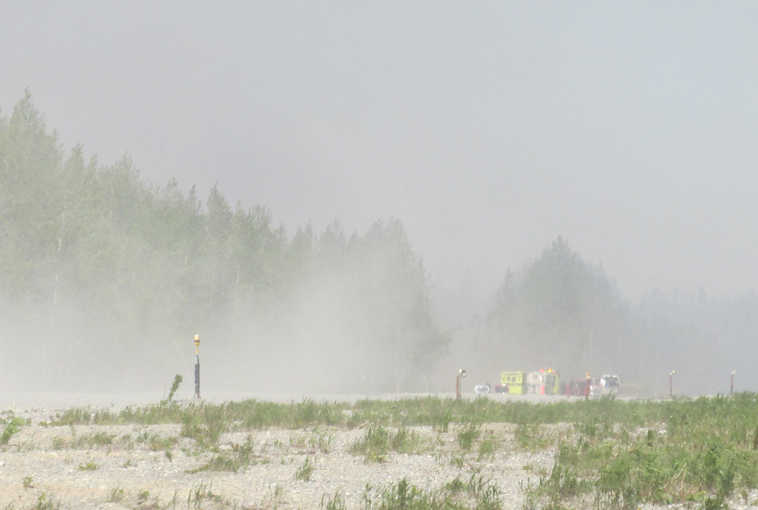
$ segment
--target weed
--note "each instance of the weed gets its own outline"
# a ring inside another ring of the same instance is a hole
[[[297,448],[304,448],[306,445],[306,439],[304,435],[299,434],[294,436],[290,436],[289,441],[289,446]],[[281,443],[278,439],[274,441],[274,447],[281,448]]]
[[[253,454],[253,442],[252,437],[248,436],[246,442],[240,445],[233,444],[231,453],[222,453],[216,454],[206,463],[197,468],[187,471],[189,473],[195,473],[203,471],[222,471],[237,472],[255,462],[256,460]]]
[[[308,445],[311,449],[320,451],[322,453],[327,454],[331,451],[331,447],[334,440],[334,435],[325,433],[315,433],[308,439]]]
[[[488,458],[493,456],[497,448],[498,442],[492,434],[488,434],[486,438],[481,441],[479,445],[478,455],[478,459],[481,460],[485,458]]]
[[[424,510],[434,510],[442,508],[462,510],[470,508],[480,510],[499,510],[502,506],[502,498],[500,489],[490,481],[477,474],[473,474],[468,483],[464,483],[457,477],[446,484],[439,490],[424,490],[413,485],[404,478],[380,491],[377,498],[364,497],[364,508],[376,508],[382,510],[399,510],[403,509]],[[467,499],[470,504],[466,504]]]
[[[458,432],[457,437],[459,445],[462,449],[466,451],[470,451],[475,440],[479,437],[480,433],[479,427],[472,423],[468,423],[462,431]]]
[[[283,499],[284,491],[282,487],[278,485],[275,485],[272,492],[265,497],[261,505],[264,508],[278,508],[281,504],[281,500]]]
[[[59,502],[54,501],[54,500],[44,492],[38,496],[36,503],[32,508],[32,510],[59,510],[61,506]]]
[[[350,448],[350,452],[357,455],[363,455],[367,462],[383,462],[389,450],[390,434],[384,427],[371,424],[368,428],[364,437],[355,442]]]
[[[31,476],[27,476],[23,478],[22,483],[22,484],[25,490],[26,489],[34,488],[33,482],[33,478]]]
[[[89,462],[82,464],[79,465],[78,468],[81,471],[93,471],[98,469],[98,467],[94,462],[90,461]]]
[[[149,499],[150,493],[148,490],[142,490],[138,493],[137,497],[137,501],[138,505],[144,505],[147,501]]]
[[[120,488],[116,488],[112,489],[108,501],[117,503],[123,500],[125,496],[125,492],[124,489]]]
[[[113,444],[113,440],[116,436],[113,434],[108,434],[103,432],[99,432],[91,435],[74,436],[70,446],[77,449],[87,449],[97,447],[109,446]]]
[[[415,486],[409,483],[407,479],[403,478],[396,483],[388,487],[381,493],[378,507],[383,510],[406,509],[430,509],[445,508],[441,498],[432,492],[422,490]]]
[[[67,410],[49,425],[71,425],[75,443],[74,424],[133,424],[182,423],[182,435],[195,439],[199,446],[215,450],[224,431],[272,427],[354,426],[369,423],[368,432],[351,447],[351,453],[364,455],[367,461],[382,461],[391,451],[417,451],[419,440],[404,438],[411,429],[395,428],[425,425],[444,432],[450,423],[464,425],[459,429],[458,444],[465,453],[478,445],[481,459],[491,454],[487,435],[481,438],[474,423],[515,423],[514,441],[522,448],[534,451],[548,446],[555,441],[544,433],[544,424],[568,423],[574,425],[571,430],[557,440],[555,467],[549,472],[540,473],[541,483],[528,489],[527,500],[536,506],[568,507],[587,506],[591,497],[599,507],[640,504],[696,503],[713,506],[727,500],[735,491],[748,490],[758,486],[758,428],[756,424],[758,393],[740,393],[731,398],[676,399],[659,402],[604,399],[576,402],[564,401],[534,405],[524,401],[456,400],[430,397],[389,402],[362,400],[353,404],[304,402],[283,404],[251,400],[223,404],[157,405],[125,409],[117,413],[79,409]],[[328,435],[322,440],[314,433],[306,442],[309,449],[330,450]],[[222,454],[231,460],[231,467],[244,465],[242,451]],[[450,461],[463,469],[465,456],[458,454]],[[442,497],[422,491],[427,499]],[[405,495],[413,493],[410,487],[405,487]]]
[[[447,433],[449,429],[449,425],[452,420],[452,411],[449,409],[444,409],[432,415],[432,424],[435,429],[441,432]]]
[[[306,457],[304,463],[296,470],[295,477],[296,480],[306,481],[310,481],[312,474],[314,470],[314,466],[310,458],[311,457]]]
[[[476,501],[476,510],[499,510],[502,506],[500,489],[489,480],[474,472],[471,477],[467,485],[467,494]]]
[[[201,483],[189,491],[188,490],[187,505],[188,509],[193,508],[191,509],[199,510],[205,507],[204,502],[224,503],[223,498],[219,495],[212,492],[212,484]]]
[[[321,499],[320,506],[323,510],[347,510],[347,506],[344,497],[338,489],[332,496],[323,495]]]
[[[404,427],[402,427],[397,430],[395,434],[390,436],[390,446],[392,450],[401,453],[417,453],[421,447],[421,440],[419,434]]]
[[[357,455],[364,455],[366,462],[383,462],[390,451],[395,451],[401,453],[416,453],[420,448],[421,439],[418,434],[403,427],[399,428],[394,434],[380,425],[371,424],[368,428],[364,437],[355,442],[350,448],[350,452]]]
[[[514,437],[518,446],[522,449],[530,451],[537,451],[545,449],[549,446],[549,440],[540,433],[539,425],[534,424],[520,424],[515,428]]]
[[[187,437],[194,439],[203,447],[213,447],[217,444],[222,433],[229,429],[229,424],[226,418],[224,406],[203,405],[203,406],[191,413],[185,414],[182,419],[182,426],[181,435]]]
[[[5,422],[5,426],[3,430],[2,434],[0,434],[0,445],[7,445],[11,438],[14,434],[21,430],[21,427],[27,422],[21,418],[15,417],[11,415]]]
[[[183,380],[182,375],[176,374],[172,383],[166,402],[171,403],[175,394]]]
[[[443,486],[446,491],[452,494],[456,494],[461,493],[465,490],[466,486],[464,482],[459,479],[461,478],[457,477]]]
[[[161,437],[156,434],[152,434],[148,440],[149,447],[152,451],[169,450],[175,447],[178,442],[178,437]]]

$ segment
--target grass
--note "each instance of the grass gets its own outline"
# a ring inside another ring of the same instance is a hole
[[[197,468],[187,471],[190,473],[195,473],[205,471],[218,471],[237,472],[247,467],[252,464],[258,463],[258,458],[253,454],[254,445],[251,437],[248,437],[244,444],[233,444],[231,452],[215,453],[209,461]]]
[[[758,420],[758,406],[754,394],[741,394],[733,398],[719,397],[676,402],[672,405],[648,404],[668,409],[669,415],[641,430],[630,429],[626,424],[612,426],[601,417],[595,422],[586,421],[575,426],[573,438],[560,441],[552,471],[530,490],[530,500],[555,507],[584,499],[601,508],[634,508],[644,503],[665,504],[698,504],[706,508],[721,508],[737,490],[748,490],[758,487],[758,450],[755,446],[755,425]]]
[[[460,447],[462,449],[465,451],[470,451],[474,442],[478,438],[480,434],[480,430],[478,426],[472,423],[468,423],[462,431],[458,432],[457,436],[457,440]]]
[[[313,450],[317,450],[322,453],[327,454],[331,451],[334,440],[334,436],[333,434],[318,432],[314,432],[308,440],[308,447]]]
[[[116,435],[114,434],[109,434],[102,432],[97,433],[77,436],[72,440],[71,447],[77,449],[86,449],[90,448],[111,446]]]
[[[144,444],[152,451],[169,451],[177,445],[179,438],[173,436],[163,437],[155,433],[151,434],[145,431],[137,436],[136,442]]]
[[[77,468],[81,471],[93,471],[98,469],[98,467],[94,462],[90,461],[89,462],[80,464]]]
[[[35,504],[32,508],[32,510],[59,510],[61,506],[59,502],[55,501],[54,499],[43,492],[43,493],[39,495]]]
[[[498,447],[498,440],[494,436],[494,434],[490,431],[483,440],[479,444],[478,456],[478,460],[492,457],[495,453]]]
[[[180,404],[173,401],[164,401],[159,404],[140,407],[128,407],[117,413],[86,408],[75,408],[67,410],[48,424],[52,426],[87,424],[136,424],[147,425],[171,423],[186,424],[188,437],[207,435],[211,442],[216,434],[231,430],[253,430],[273,427],[295,429],[323,426],[355,427],[367,423],[393,427],[412,426],[430,426],[445,433],[450,423],[505,423],[528,424],[583,423],[602,421],[641,426],[647,423],[664,421],[672,415],[679,415],[694,402],[682,399],[663,402],[621,401],[606,398],[586,401],[565,401],[537,404],[520,401],[499,401],[492,399],[460,400],[432,397],[424,397],[393,401],[363,400],[353,403],[304,401],[288,403],[279,403],[249,400],[219,404],[195,403]],[[749,399],[757,399],[753,394],[747,394]]]
[[[456,429],[457,444],[464,453],[478,447],[479,459],[493,455],[499,443],[481,432],[480,423],[515,423],[514,439],[518,447],[531,452],[553,447],[556,461],[550,472],[540,473],[539,482],[527,489],[528,503],[536,507],[569,508],[580,506],[630,508],[643,504],[683,503],[718,509],[732,496],[758,487],[758,393],[739,393],[734,396],[660,401],[621,401],[610,398],[533,404],[521,401],[499,401],[494,399],[456,400],[431,397],[393,401],[358,401],[353,404],[304,401],[285,404],[251,400],[221,404],[163,402],[157,405],[125,409],[118,413],[80,409],[69,409],[54,421],[53,425],[182,423],[182,436],[192,438],[200,446],[215,453],[204,469],[235,471],[256,460],[252,453],[239,450],[219,454],[217,445],[225,432],[279,427],[292,429],[367,426],[364,434],[350,448],[351,453],[364,456],[367,462],[382,462],[391,452],[414,453],[424,448],[418,435],[407,427],[429,426],[444,433],[451,424],[463,424]],[[478,497],[461,490],[452,495],[456,482],[444,493],[419,490],[407,484],[375,496],[376,508],[391,508],[399,501],[416,501],[419,505],[452,501],[463,493],[472,501]],[[330,451],[330,436],[314,434],[301,440],[312,451]],[[547,434],[545,425],[562,424],[559,434]],[[340,504],[336,495],[322,501],[322,506]]]
[[[182,375],[176,374],[172,383],[166,402],[168,403],[172,402],[175,394],[183,380]]]
[[[201,482],[200,484],[189,491],[187,499],[187,509],[191,509],[200,510],[207,507],[207,503],[225,504],[226,503],[222,497],[212,491],[212,485]]]
[[[22,426],[28,423],[24,419],[10,415],[5,421],[2,434],[0,434],[0,445],[7,445],[13,435],[20,431]]]
[[[320,506],[323,510],[347,510],[347,506],[344,497],[338,489],[334,494],[329,496],[327,495],[322,496]]]
[[[541,433],[540,426],[535,424],[519,424],[516,428],[514,434],[515,441],[519,448],[529,451],[538,451],[543,450],[551,444],[550,439],[546,437]]]
[[[304,463],[296,469],[295,478],[296,480],[305,481],[310,481],[314,468],[313,462],[311,461],[310,457],[306,457]]]
[[[202,447],[212,447],[218,444],[221,434],[229,429],[229,424],[224,414],[224,406],[202,406],[197,413],[188,413],[182,416],[182,426],[181,435],[196,440]]]
[[[142,490],[138,493],[137,498],[137,503],[138,505],[142,505],[146,504],[150,496],[150,494],[149,490]]]
[[[475,472],[467,482],[457,478],[449,482],[443,487],[439,489],[425,489],[417,487],[404,478],[373,492],[369,486],[365,489],[362,508],[370,510],[436,510],[440,509],[455,510],[496,510],[502,508],[503,503],[501,493],[497,486]],[[338,490],[333,496],[322,496],[321,508],[327,510],[345,510],[347,506],[343,496]]]
[[[421,438],[416,432],[411,431],[404,427],[397,429],[394,433],[383,426],[371,424],[367,429],[364,436],[351,445],[350,452],[356,455],[363,455],[366,462],[384,462],[388,454],[392,451],[400,453],[417,453],[421,448]]]
[[[108,501],[111,502],[117,503],[122,501],[125,497],[125,493],[124,489],[118,487],[113,489],[112,488]]]

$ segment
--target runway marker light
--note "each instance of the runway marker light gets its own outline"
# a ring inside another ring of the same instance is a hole
[[[194,396],[196,399],[200,399],[200,370],[199,351],[200,339],[199,334],[195,334],[193,340],[195,347],[194,372],[195,378],[195,391]]]

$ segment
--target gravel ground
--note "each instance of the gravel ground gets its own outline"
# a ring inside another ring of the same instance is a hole
[[[188,499],[199,492],[216,496],[205,499],[201,507],[237,508],[318,508],[324,496],[330,496],[339,490],[344,496],[349,508],[359,507],[367,485],[375,492],[404,478],[420,488],[438,488],[458,477],[466,483],[477,472],[502,489],[505,508],[521,508],[523,500],[521,484],[537,480],[538,472],[550,469],[553,455],[552,451],[530,452],[519,451],[513,443],[513,426],[501,424],[486,426],[483,433],[497,439],[498,448],[491,457],[479,459],[475,448],[466,454],[459,448],[454,427],[447,433],[439,433],[428,427],[411,427],[421,438],[420,452],[412,454],[389,453],[384,463],[366,462],[363,457],[349,452],[350,445],[366,434],[364,429],[351,430],[331,428],[292,430],[278,429],[222,435],[220,450],[231,452],[232,448],[249,440],[253,443],[253,463],[236,473],[208,471],[191,472],[209,461],[213,453],[199,448],[194,440],[180,437],[180,425],[139,426],[135,425],[55,427],[38,425],[47,418],[44,410],[16,414],[33,418],[33,424],[18,431],[0,454],[0,508],[33,508],[43,494],[63,508],[143,508],[171,506],[174,500],[180,508],[188,507]],[[296,480],[296,472],[308,456],[315,466],[309,481]],[[151,449],[151,438],[176,438],[169,457],[164,448]],[[109,438],[112,444],[102,444]]]
[[[524,506],[524,487],[550,471],[555,453],[552,449],[532,452],[518,448],[513,438],[514,424],[486,424],[482,433],[495,439],[497,447],[493,455],[479,459],[476,446],[469,453],[461,450],[454,425],[444,434],[427,427],[410,427],[422,440],[415,454],[388,453],[385,463],[371,463],[349,451],[351,445],[366,434],[366,430],[322,427],[295,430],[271,429],[223,434],[219,449],[230,454],[234,448],[247,442],[252,445],[251,463],[237,472],[198,470],[214,456],[191,439],[180,436],[181,425],[141,425],[50,427],[43,423],[67,407],[88,405],[113,410],[157,401],[156,395],[99,395],[75,396],[51,393],[6,396],[0,403],[17,416],[32,420],[0,448],[0,509],[54,509],[110,508],[114,509],[187,508],[311,509],[321,507],[322,499],[341,491],[349,508],[361,508],[367,485],[372,495],[403,478],[423,489],[438,489],[457,477],[465,483],[473,476],[481,476],[499,487],[505,509],[516,509]],[[739,509],[758,508],[758,490],[737,495],[729,501],[729,508]],[[315,466],[309,481],[296,479],[296,473],[308,457]],[[264,398],[260,395],[218,394],[207,397],[213,402],[243,398]],[[356,400],[367,396],[322,396],[314,400]],[[304,396],[288,395],[266,400],[300,401]],[[526,400],[545,401],[544,397],[515,397]],[[562,426],[547,427],[551,433],[559,433]],[[645,510],[661,508],[645,504]],[[495,394],[493,398],[515,398]],[[410,395],[395,395],[382,398],[396,398]],[[667,508],[687,508],[681,505],[672,505]]]

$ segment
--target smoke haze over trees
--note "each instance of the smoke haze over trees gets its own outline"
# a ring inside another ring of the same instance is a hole
[[[191,366],[191,335],[201,332],[204,372],[213,387],[253,391],[356,392],[449,390],[455,367],[467,366],[475,379],[495,381],[500,370],[553,367],[570,376],[611,371],[643,391],[663,393],[669,369],[680,371],[681,392],[726,392],[729,371],[736,367],[741,388],[758,385],[749,365],[757,353],[758,301],[754,293],[729,299],[653,291],[636,304],[629,301],[601,266],[589,264],[560,236],[534,260],[515,272],[508,271],[490,307],[464,326],[443,333],[432,305],[430,279],[399,219],[378,221],[363,233],[345,233],[337,221],[320,230],[306,224],[289,233],[263,205],[250,208],[230,204],[219,187],[213,187],[205,198],[175,179],[160,187],[144,180],[128,156],[108,165],[86,156],[82,145],[65,151],[55,134],[49,131],[28,93],[7,116],[0,115],[0,332],[2,384],[36,390],[62,388],[92,391],[127,387],[152,388]],[[490,269],[496,275],[506,270],[507,263]]]
[[[111,165],[101,165],[78,145],[66,155],[27,95],[15,107],[10,118],[0,118],[0,285],[4,305],[2,337],[5,382],[25,384],[36,371],[41,381],[83,389],[155,383],[155,372],[160,380],[190,364],[191,334],[202,331],[204,360],[215,386],[244,386],[248,389],[327,391],[347,386],[367,392],[412,387],[422,381],[417,376],[443,353],[447,342],[431,321],[425,270],[410,246],[400,220],[378,221],[365,233],[347,236],[336,222],[317,235],[309,225],[290,235],[274,224],[271,214],[262,206],[247,210],[231,206],[215,186],[203,201],[192,187],[186,194],[175,179],[160,188],[144,182],[132,161],[126,157]]]
[[[629,302],[602,268],[588,263],[560,237],[535,260],[516,273],[508,271],[485,318],[478,318],[456,335],[460,339],[458,356],[469,364],[482,366],[487,374],[494,374],[502,368],[512,369],[550,367],[558,369],[564,377],[583,379],[585,370],[596,376],[606,373],[619,373],[623,380],[641,394],[664,394],[668,388],[668,372],[677,370],[675,391],[688,394],[728,392],[730,371],[736,369],[743,389],[754,388],[758,381],[750,364],[758,352],[758,298],[752,293],[726,299],[709,298],[703,291],[696,295],[657,291],[647,294],[637,305]]]

